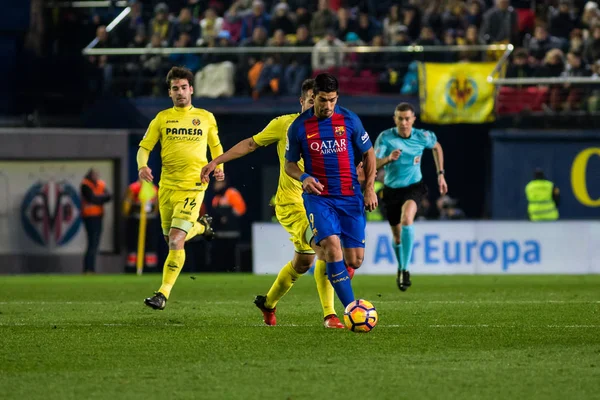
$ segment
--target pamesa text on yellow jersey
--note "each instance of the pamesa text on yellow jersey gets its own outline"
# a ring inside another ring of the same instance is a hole
[[[207,156],[207,146],[210,150],[212,160],[223,153],[223,149],[218,134],[217,124],[213,114],[206,110],[190,106],[185,108],[174,107],[162,111],[152,120],[146,133],[139,146],[149,151],[153,149],[157,142],[161,142],[161,152],[162,166],[160,186],[166,188],[174,190],[196,190],[201,191],[206,190],[207,185],[200,182],[200,174],[202,167],[208,163]]]
[[[259,133],[253,136],[253,140],[260,146],[266,146],[277,142],[277,151],[280,163],[280,167],[278,187],[275,199],[275,205],[302,204],[302,184],[286,174],[284,169],[285,163],[285,151],[288,129],[292,123],[300,114],[297,113],[280,116],[274,119]],[[303,159],[298,164],[301,169],[304,170]]]

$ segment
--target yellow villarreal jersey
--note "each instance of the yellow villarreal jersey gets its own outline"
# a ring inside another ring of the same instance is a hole
[[[206,190],[207,185],[200,182],[200,174],[202,167],[208,163],[207,156],[207,147],[209,147],[212,160],[224,152],[220,143],[216,121],[212,113],[202,109],[190,106],[184,109],[176,107],[161,111],[150,124],[146,133],[139,146],[150,151],[154,148],[155,144],[160,140],[162,166],[160,186],[166,188],[176,190]]]
[[[291,114],[278,117],[274,119],[259,133],[253,136],[253,140],[260,146],[266,146],[277,142],[277,151],[280,163],[280,172],[278,186],[275,201],[275,205],[281,205],[302,203],[302,186],[300,182],[292,178],[286,174],[284,169],[285,163],[285,149],[288,129],[292,123],[300,114]],[[303,160],[300,160],[298,164],[301,169],[304,170]]]

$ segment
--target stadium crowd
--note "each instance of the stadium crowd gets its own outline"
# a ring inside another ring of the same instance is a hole
[[[162,78],[172,65],[184,65],[196,73],[196,96],[209,96],[297,94],[302,80],[323,70],[334,69],[349,90],[358,93],[417,93],[417,75],[415,61],[449,62],[495,60],[498,53],[477,51],[413,53],[339,53],[328,51],[331,47],[372,46],[437,45],[511,43],[516,46],[506,77],[588,76],[600,73],[600,9],[597,2],[576,0],[517,1],[500,0],[216,0],[130,0],[131,12],[113,31],[107,33],[106,26],[121,9],[89,9],[81,22],[83,34],[91,41],[95,35],[98,41],[94,48],[222,47],[297,46],[313,48],[310,52],[265,54],[258,53],[226,54],[222,53],[112,56],[87,56],[91,90],[138,96],[157,94],[162,91]],[[76,18],[68,14],[62,18]]]

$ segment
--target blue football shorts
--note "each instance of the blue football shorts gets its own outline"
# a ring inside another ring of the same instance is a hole
[[[347,196],[323,196],[303,193],[304,206],[316,245],[322,240],[333,235],[339,235],[343,248],[365,248],[365,237],[366,219],[363,195]]]

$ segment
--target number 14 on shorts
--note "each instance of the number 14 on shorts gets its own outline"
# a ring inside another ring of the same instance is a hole
[[[184,202],[184,208],[187,208],[189,203],[190,209],[190,210],[194,210],[193,209],[197,204],[194,198],[186,198]]]

